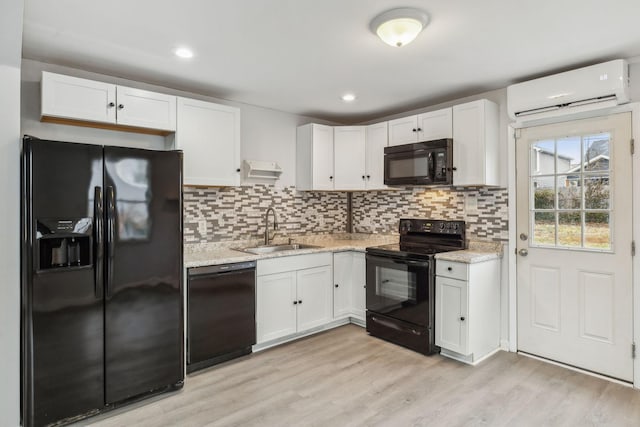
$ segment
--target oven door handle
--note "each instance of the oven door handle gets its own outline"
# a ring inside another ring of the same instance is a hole
[[[388,265],[405,265],[419,267],[424,268],[428,268],[430,263],[427,261],[418,261],[399,258],[389,257],[384,257],[368,255],[366,257],[367,260],[377,264]]]

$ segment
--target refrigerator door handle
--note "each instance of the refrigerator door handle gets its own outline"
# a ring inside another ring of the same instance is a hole
[[[111,186],[107,186],[106,190],[107,218],[107,264],[106,287],[106,296],[110,298],[112,290],[113,274],[114,269],[113,265],[114,253],[115,227],[115,201],[114,188]]]
[[[103,292],[104,262],[104,230],[103,219],[104,217],[102,187],[96,186],[94,190],[94,221],[95,243],[95,285],[94,289],[96,299],[101,299]]]

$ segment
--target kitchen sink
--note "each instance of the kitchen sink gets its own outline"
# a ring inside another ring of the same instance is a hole
[[[321,248],[321,246],[312,245],[306,244],[281,244],[277,245],[265,245],[253,247],[237,248],[234,250],[255,254],[267,254],[276,252],[297,250],[308,249]]]

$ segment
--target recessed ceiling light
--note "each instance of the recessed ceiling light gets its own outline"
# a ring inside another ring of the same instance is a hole
[[[420,10],[411,8],[397,8],[382,13],[374,18],[371,22],[370,27],[371,31],[386,43],[395,47],[401,47],[413,41],[428,23],[429,19],[428,15],[424,12]]]
[[[193,57],[194,55],[193,51],[191,49],[184,47],[179,47],[175,49],[174,50],[174,54],[179,57],[181,58],[188,59]]]
[[[355,95],[351,93],[346,93],[348,94],[344,94],[341,98],[344,102],[351,102],[355,100],[356,98],[356,96]]]

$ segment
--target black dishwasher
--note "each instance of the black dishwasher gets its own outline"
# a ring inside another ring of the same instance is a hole
[[[242,355],[251,353],[252,345],[256,343],[255,304],[255,261],[231,264],[193,268],[188,269],[187,316],[187,373],[229,360]]]

